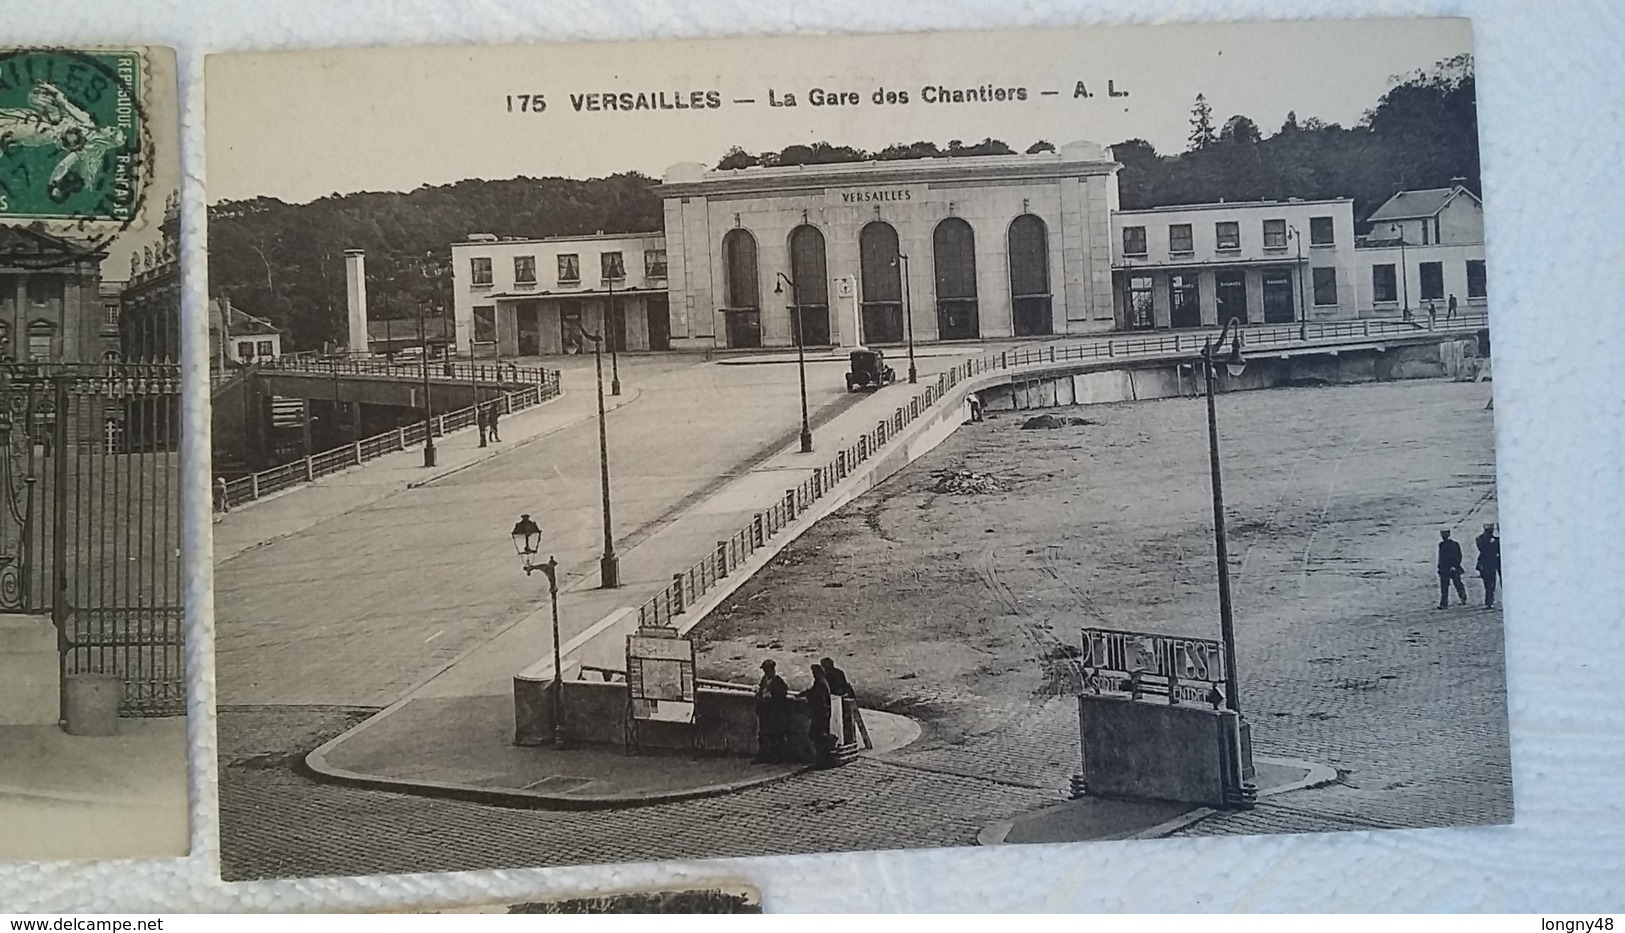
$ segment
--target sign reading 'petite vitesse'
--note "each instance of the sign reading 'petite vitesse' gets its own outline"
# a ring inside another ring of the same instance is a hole
[[[1082,652],[1079,661],[1085,672],[1085,687],[1095,692],[1136,693],[1142,690],[1176,699],[1193,701],[1212,700],[1211,690],[1217,688],[1225,679],[1222,646],[1218,641],[1112,630],[1084,629],[1082,633]],[[1211,684],[1211,689],[1196,688],[1195,683]]]

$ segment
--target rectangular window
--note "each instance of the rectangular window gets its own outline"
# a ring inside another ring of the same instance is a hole
[[[666,278],[668,273],[667,257],[665,249],[653,249],[645,251],[645,278]]]
[[[1240,250],[1239,222],[1218,222],[1215,226],[1217,249],[1222,250]]]
[[[515,256],[513,260],[514,264],[514,280],[517,285],[536,285],[536,258],[532,256]]]
[[[1134,256],[1144,256],[1147,252],[1147,243],[1146,228],[1142,226],[1123,227],[1123,251],[1125,255]]]
[[[262,340],[257,342],[257,352],[260,357],[271,357],[275,355],[273,341],[267,340]]]
[[[1312,270],[1314,304],[1318,307],[1338,305],[1336,269],[1329,267],[1317,267]]]
[[[1171,253],[1190,253],[1194,251],[1192,225],[1188,224],[1175,224],[1169,226],[1169,247]]]
[[[1273,219],[1262,222],[1263,244],[1265,249],[1285,249],[1287,244],[1287,225],[1285,219]]]
[[[471,281],[474,286],[488,286],[493,284],[493,270],[492,259],[488,257],[472,257],[471,262]]]
[[[1129,279],[1129,299],[1128,306],[1130,318],[1128,324],[1131,329],[1147,329],[1155,326],[1153,291],[1153,279],[1148,276],[1136,276]]]
[[[474,340],[478,343],[489,343],[496,342],[495,306],[476,306],[473,308]]]
[[[1222,324],[1234,318],[1241,324],[1248,323],[1247,299],[1244,273],[1239,271],[1216,272],[1215,286],[1218,323]]]
[[[1466,260],[1467,297],[1472,298],[1485,298],[1487,294],[1487,280],[1484,260]]]
[[[1398,302],[1396,268],[1393,264],[1373,265],[1373,300],[1378,303],[1387,302]]]
[[[238,359],[247,361],[255,359],[255,345],[253,341],[240,341],[238,344]]]
[[[1418,265],[1420,288],[1420,296],[1421,300],[1442,299],[1444,295],[1443,275],[1441,262],[1423,262]]]
[[[108,304],[105,309],[105,324],[112,326],[116,326],[119,321],[119,305],[115,304]]]
[[[578,283],[580,279],[580,271],[579,254],[561,254],[557,256],[558,279],[559,283]]]
[[[1311,217],[1310,222],[1310,240],[1311,246],[1330,246],[1335,244],[1334,222],[1332,217]]]
[[[48,333],[29,333],[28,340],[30,362],[49,362],[52,355],[52,335]]]
[[[36,304],[44,304],[63,301],[64,295],[64,280],[62,275],[34,273],[28,276],[27,283],[27,289],[29,300]]]
[[[1201,327],[1201,317],[1197,277],[1193,274],[1176,274],[1169,277],[1170,291],[1170,326],[1175,327]]]
[[[606,280],[619,280],[625,278],[625,272],[622,252],[607,252],[601,254],[601,277]]]

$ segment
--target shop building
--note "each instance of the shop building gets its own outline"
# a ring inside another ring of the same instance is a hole
[[[481,357],[509,357],[591,352],[590,336],[602,335],[608,347],[620,350],[670,350],[673,333],[668,312],[665,238],[660,232],[527,239],[475,234],[452,246],[454,328],[457,351]]]
[[[1119,330],[1216,326],[1234,318],[1245,324],[1348,319],[1357,314],[1355,242],[1352,200],[1338,199],[1201,204],[1115,212],[1112,221]]]

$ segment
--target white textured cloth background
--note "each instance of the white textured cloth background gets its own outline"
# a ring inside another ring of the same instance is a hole
[[[1465,15],[1474,19],[1496,366],[1495,392],[1516,815],[1513,827],[938,850],[586,868],[222,884],[216,836],[206,420],[198,396],[189,401],[189,528],[191,662],[199,677],[192,699],[193,855],[172,861],[0,865],[0,911],[71,909],[114,911],[361,910],[528,898],[589,888],[739,879],[758,884],[768,911],[1594,911],[1619,908],[1625,881],[1625,554],[1625,190],[1625,82],[1618,72],[1625,20],[1619,0],[1571,0],[1548,5],[1516,0],[1253,0],[975,0],[878,4],[870,0],[575,0],[547,3],[491,0],[0,0],[0,43],[163,44],[178,48],[184,120],[184,253],[191,384],[204,385],[203,55],[210,51],[351,45],[628,39],[812,32],[877,32],[1142,22],[1392,15]]]

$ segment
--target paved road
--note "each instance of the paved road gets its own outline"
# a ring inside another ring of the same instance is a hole
[[[1416,571],[1415,547],[1427,555],[1435,523],[1469,527],[1494,518],[1490,440],[1481,387],[1425,383],[1251,394],[1226,400],[1227,488],[1233,495],[1237,603],[1247,606],[1242,657],[1247,703],[1260,753],[1307,758],[1339,768],[1339,783],[1264,801],[1253,812],[1212,817],[1183,831],[1185,835],[1361,829],[1495,822],[1511,819],[1500,613],[1471,608],[1434,611],[1427,568]],[[829,850],[969,844],[982,826],[1059,799],[1077,756],[1075,706],[1041,687],[1042,677],[1022,675],[1009,701],[963,695],[959,684],[909,682],[915,703],[974,708],[981,722],[944,738],[939,732],[887,762],[872,761],[710,801],[595,814],[534,813],[311,784],[289,767],[302,753],[365,717],[367,711],[315,706],[226,708],[221,712],[223,859],[227,878],[432,870]],[[1112,442],[1113,412],[1093,409],[1096,469],[1144,492],[1142,497],[1102,496],[1129,509],[1121,521],[1179,553],[1180,597],[1205,616],[1211,611],[1211,557],[1201,540],[1204,484],[1159,485],[1202,466],[1200,402],[1173,401],[1121,407],[1185,462],[1147,455],[1149,444]],[[734,596],[746,603],[787,569],[868,539],[871,518],[896,534],[918,504],[910,484],[1003,442],[964,433],[887,486],[836,514],[787,549],[777,566]],[[1094,540],[1124,593],[1120,604],[1100,603],[1100,611],[1149,614],[1124,621],[1131,629],[1184,609],[1169,605],[1168,580],[1112,555],[1142,548],[1096,524],[1058,549],[1056,560],[1086,562]],[[1395,406],[1433,406],[1435,420],[1387,424]],[[1044,584],[1038,577],[1008,579],[1026,600]],[[1329,404],[1349,419],[1343,425],[1315,415],[1313,406]],[[861,683],[879,684],[862,666],[872,659],[852,658]],[[1044,472],[1043,462],[1023,462],[1016,473]],[[801,614],[821,610],[799,590]],[[1397,490],[1383,477],[1394,471],[1405,477]]]
[[[590,419],[418,488],[401,491],[314,524],[295,535],[235,555],[216,565],[217,675],[222,705],[269,703],[384,706],[539,604],[546,590],[519,574],[508,532],[520,512],[531,512],[543,526],[567,583],[593,585],[602,544],[597,424]],[[621,363],[623,385],[639,389],[638,399],[607,418],[617,548],[633,545],[683,505],[763,457],[795,441],[800,416],[795,366],[720,366],[689,359],[628,358]],[[808,366],[808,401],[816,424],[862,397],[845,393],[842,365]],[[572,361],[564,376],[567,392],[592,393],[590,362]],[[596,620],[570,619],[566,636]],[[252,519],[251,509],[232,519]]]

